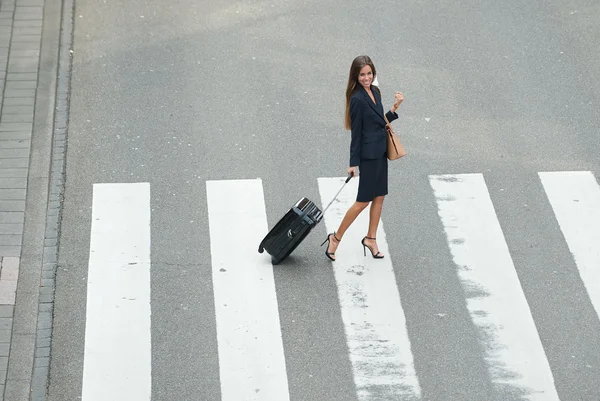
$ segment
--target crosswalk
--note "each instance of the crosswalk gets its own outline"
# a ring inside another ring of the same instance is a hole
[[[483,337],[489,338],[485,351],[485,357],[494,385],[510,385],[528,392],[529,400],[552,401],[559,400],[553,385],[553,377],[508,249],[482,175],[478,174],[435,176],[429,178],[437,200],[439,212],[448,240],[449,247],[458,271],[459,278],[468,297],[467,305],[471,318]]]
[[[125,400],[149,400],[151,392],[151,326],[150,283],[150,186],[146,183],[130,184],[94,184],[90,252],[88,273],[85,345],[82,400],[94,400],[120,399]]]
[[[152,372],[150,278],[151,264],[151,188],[149,183],[94,184],[89,259],[82,401],[114,400],[141,401],[151,399]],[[281,328],[274,270],[268,255],[258,253],[257,246],[269,229],[262,181],[258,179],[206,181],[206,190],[221,395],[221,401],[285,401],[291,399],[285,348]],[[483,174],[429,175],[427,184],[437,203],[439,221],[442,225],[471,320],[479,335],[482,356],[492,385],[496,392],[512,391],[525,401],[559,401],[555,379],[485,181]],[[368,211],[364,211],[346,233],[332,265],[357,400],[425,400],[401,297],[396,280],[394,261],[386,240],[385,221],[380,223],[377,234],[380,250],[387,256],[381,260],[365,257],[358,246],[368,220]],[[600,188],[593,172],[539,172],[539,178],[587,292],[587,296],[600,319]],[[358,180],[352,180],[325,214],[323,233],[335,231],[347,208],[354,202]],[[321,204],[326,204],[336,193],[345,177],[317,178]]]

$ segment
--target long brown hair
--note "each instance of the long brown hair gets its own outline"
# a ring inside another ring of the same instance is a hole
[[[345,123],[345,127],[348,131],[351,129],[350,106],[350,100],[353,94],[359,85],[358,78],[360,71],[364,66],[368,65],[371,67],[373,75],[373,80],[375,80],[376,74],[376,70],[374,65],[370,57],[365,55],[361,55],[356,57],[353,61],[350,68],[348,83],[346,91]]]

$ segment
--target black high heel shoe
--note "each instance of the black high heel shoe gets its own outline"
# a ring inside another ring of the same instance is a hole
[[[379,251],[375,254],[373,253],[373,249],[369,246],[365,244],[365,240],[368,239],[372,240],[376,240],[376,238],[373,238],[365,236],[362,240],[361,243],[363,246],[364,256],[366,256],[366,251],[367,247],[369,249],[371,253],[373,258],[377,259],[381,259],[384,258],[384,254],[383,256]]]
[[[335,232],[328,234],[327,238],[326,239],[321,245],[322,247],[327,241],[328,245],[326,251],[325,249],[325,254],[330,260],[335,261],[335,258],[332,256],[335,256],[335,252],[328,252],[330,243],[330,238],[332,235],[339,244],[340,240],[340,239],[337,238],[335,234]]]

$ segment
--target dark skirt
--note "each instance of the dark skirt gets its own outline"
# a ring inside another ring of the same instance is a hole
[[[388,193],[388,159],[385,155],[381,158],[377,159],[363,160],[360,161],[359,170],[359,184],[356,202],[371,202],[375,197],[389,194]]]

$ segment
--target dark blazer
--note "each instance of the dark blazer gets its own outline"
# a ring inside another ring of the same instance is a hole
[[[350,156],[350,166],[360,166],[360,159],[376,159],[381,157],[386,153],[387,145],[383,107],[379,90],[374,86],[370,86],[376,102],[374,103],[363,87],[360,84],[353,94],[350,100],[351,133]],[[391,110],[386,113],[387,119],[391,122],[398,118],[397,113],[392,113]]]

